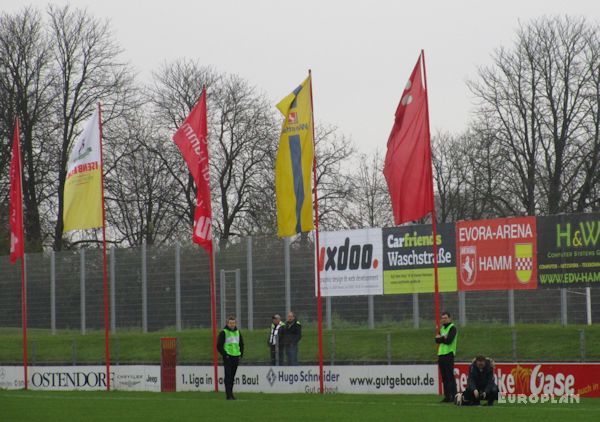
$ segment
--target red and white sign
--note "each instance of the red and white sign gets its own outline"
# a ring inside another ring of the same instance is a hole
[[[526,364],[508,363],[496,363],[494,370],[495,379],[501,394],[550,395],[558,396],[569,395],[579,395],[583,397],[600,397],[600,364],[596,363],[579,364],[575,363],[545,363],[541,364],[531,363]],[[470,364],[466,363],[457,363],[454,368],[454,372],[458,391],[464,391],[467,385],[468,375]]]
[[[461,221],[456,224],[456,247],[458,258],[458,290],[492,290],[533,289],[537,288],[537,261],[536,224],[536,217],[519,217],[489,220]]]

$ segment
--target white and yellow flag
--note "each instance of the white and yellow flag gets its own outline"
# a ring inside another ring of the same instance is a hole
[[[102,205],[102,176],[99,110],[96,110],[87,123],[83,131],[72,146],[67,166],[67,176],[64,189],[64,210],[63,214],[64,232],[79,229],[99,228],[103,226]]]

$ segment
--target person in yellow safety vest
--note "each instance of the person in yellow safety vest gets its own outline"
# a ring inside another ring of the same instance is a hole
[[[453,323],[449,312],[445,311],[441,313],[441,323],[440,332],[435,337],[435,341],[438,345],[438,362],[443,384],[444,396],[443,403],[453,403],[457,392],[456,383],[454,377],[454,360],[456,353],[458,336],[456,327]]]
[[[244,344],[242,336],[239,330],[236,326],[236,316],[229,316],[227,319],[227,324],[219,334],[217,344],[217,348],[223,359],[225,378],[224,380],[227,400],[235,400],[233,393],[233,387],[236,373],[239,363],[244,351]]]

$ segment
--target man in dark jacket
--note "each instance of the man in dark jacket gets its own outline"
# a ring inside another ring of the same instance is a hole
[[[217,344],[217,348],[223,359],[224,369],[224,380],[227,400],[235,400],[233,393],[233,388],[235,376],[240,359],[243,355],[244,349],[244,344],[242,336],[236,325],[236,320],[235,316],[229,316],[227,320],[227,324],[219,334]]]
[[[490,359],[483,356],[477,356],[470,366],[467,387],[462,395],[462,400],[457,399],[457,404],[468,405],[479,405],[481,400],[487,400],[488,406],[492,406],[494,401],[498,399],[498,388],[494,381],[493,367],[493,363]]]
[[[287,316],[287,320],[282,333],[281,341],[284,346],[288,366],[294,366],[298,365],[298,343],[301,339],[302,335],[302,328],[300,322],[297,320],[294,312],[290,311]]]

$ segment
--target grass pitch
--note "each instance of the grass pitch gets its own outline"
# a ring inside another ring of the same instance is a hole
[[[581,403],[563,404],[502,404],[491,407],[459,407],[449,404],[439,404],[439,396],[379,395],[346,395],[270,394],[238,393],[236,401],[225,401],[223,393],[173,393],[89,392],[7,391],[3,389],[0,393],[0,422],[101,421],[130,421],[134,422],[171,421],[218,421],[222,420],[243,421],[440,421],[446,422],[474,420],[497,421],[505,422],[518,420],[551,422],[556,421],[597,421],[600,415],[600,399],[581,399]]]

